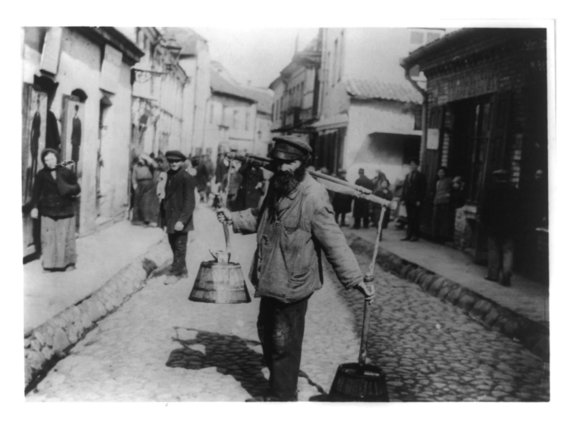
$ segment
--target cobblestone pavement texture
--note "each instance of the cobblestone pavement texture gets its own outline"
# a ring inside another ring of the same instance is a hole
[[[207,207],[200,207],[196,214],[197,232],[189,244],[189,278],[171,286],[164,286],[161,278],[154,278],[118,310],[103,320],[61,360],[27,397],[28,401],[240,401],[262,392],[266,385],[267,371],[261,364],[261,349],[255,329],[258,299],[249,304],[224,305],[190,302],[188,298],[200,261],[209,259],[208,249],[220,249],[223,241],[222,230]],[[549,399],[549,366],[517,343],[494,331],[490,331],[466,316],[457,308],[425,293],[417,285],[382,271],[376,270],[377,297],[372,307],[368,354],[370,362],[385,371],[391,401],[545,401]],[[345,292],[327,268],[326,285],[310,299],[299,387],[299,399],[304,401],[328,392],[338,365],[357,360],[363,299],[354,291]],[[241,263],[244,273],[248,272],[254,244],[252,236],[233,236],[234,258]],[[356,254],[363,270],[367,270],[370,254]]]

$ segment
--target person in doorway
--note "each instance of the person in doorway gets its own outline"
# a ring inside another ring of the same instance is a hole
[[[360,229],[361,223],[362,222],[364,228],[368,228],[369,224],[370,216],[370,205],[368,201],[362,198],[356,198],[354,201],[353,212],[354,222],[353,229]],[[373,190],[373,182],[366,176],[363,168],[358,169],[359,178],[355,181],[355,185],[363,187],[370,190]]]
[[[465,182],[461,176],[455,176],[452,180],[451,190],[450,195],[450,200],[452,211],[452,218],[455,218],[455,211],[460,208],[464,206],[466,201],[465,188]]]
[[[438,178],[435,185],[435,193],[433,203],[433,230],[434,240],[437,242],[443,243],[450,238],[452,226],[451,203],[452,180],[447,173],[447,168],[441,166],[436,173]]]
[[[58,151],[53,149],[44,149],[41,154],[41,160],[44,166],[37,174],[35,179],[31,207],[31,217],[35,219],[40,218],[41,226],[42,268],[46,271],[62,271],[75,269],[77,259],[75,229],[75,212],[74,201],[80,190],[76,175],[69,169],[58,164]]]
[[[79,161],[80,148],[82,133],[82,124],[80,119],[78,116],[79,109],[79,105],[75,104],[75,111],[72,123],[71,142],[72,148],[71,159],[76,163],[80,162]]]
[[[321,249],[341,282],[347,289],[356,288],[370,300],[374,295],[374,287],[369,283],[364,283],[360,268],[342,232],[336,222],[325,188],[306,172],[311,153],[311,147],[303,141],[294,137],[275,137],[274,147],[270,154],[273,164],[271,168],[274,172],[267,195],[261,208],[232,213],[225,208],[218,210],[218,221],[232,225],[235,232],[244,233],[257,233],[257,248],[251,272],[252,282],[256,288],[256,296],[261,298],[257,325],[265,362],[270,372],[269,389],[265,395],[247,401],[295,401],[297,397],[297,384],[300,365],[306,313],[309,297],[322,286]]]
[[[182,278],[187,277],[186,252],[189,231],[193,230],[193,212],[195,208],[195,191],[196,185],[195,180],[186,170],[183,166],[186,158],[180,151],[174,150],[166,152],[165,156],[169,165],[165,187],[165,194],[162,204],[162,212],[164,216],[162,223],[165,228],[173,255],[173,261],[163,282],[167,285],[175,283]]]
[[[342,227],[346,227],[346,214],[351,211],[352,197],[343,193],[335,192],[333,196],[332,202],[335,215],[335,219],[338,224]],[[346,170],[340,168],[337,173],[337,178],[344,181],[347,181],[346,176]]]
[[[36,100],[36,111],[33,116],[31,128],[30,133],[30,143],[31,165],[30,180],[27,182],[29,183],[33,182],[31,178],[35,177],[37,172],[37,168],[39,149],[40,144],[39,142],[41,134],[41,128],[42,116],[40,112],[41,108],[41,99],[38,93]]]
[[[402,199],[405,205],[407,214],[407,229],[406,236],[402,240],[418,241],[420,232],[421,211],[422,205],[424,200],[426,191],[426,182],[425,175],[418,170],[419,163],[416,159],[410,161],[410,171],[405,178],[402,190]]]
[[[504,286],[510,286],[512,273],[514,240],[518,231],[519,202],[520,203],[518,190],[508,182],[508,171],[500,169],[492,173],[492,182],[486,193],[481,209],[480,219],[488,238],[488,273],[485,279],[499,283]]]

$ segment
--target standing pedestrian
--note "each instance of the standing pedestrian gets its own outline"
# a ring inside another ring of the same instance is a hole
[[[408,225],[406,236],[402,240],[418,241],[420,233],[421,210],[423,201],[424,201],[426,189],[426,182],[425,175],[418,170],[419,163],[416,159],[410,161],[410,171],[405,178],[402,191],[402,198],[406,208]]]
[[[438,178],[435,185],[435,193],[433,203],[433,233],[435,241],[442,243],[449,239],[450,239],[452,224],[451,202],[452,180],[447,174],[447,169],[444,167],[440,167],[437,172]]]
[[[353,212],[354,222],[353,229],[360,229],[361,220],[364,228],[368,228],[369,224],[370,216],[370,205],[368,201],[362,198],[356,198],[354,201]],[[370,190],[373,190],[373,182],[366,176],[363,168],[358,169],[359,178],[355,182],[356,185],[363,187]]]
[[[504,286],[510,286],[511,282],[513,259],[514,240],[518,230],[518,220],[520,203],[518,190],[508,182],[508,171],[500,169],[492,172],[492,182],[486,192],[482,206],[480,219],[488,238],[488,273],[485,279],[499,283]]]
[[[200,199],[200,202],[208,202],[208,188],[209,176],[208,167],[205,162],[205,156],[197,155],[193,157],[191,162],[193,167],[196,169],[196,183]]]
[[[209,202],[211,194],[213,190],[212,187],[212,183],[215,173],[215,166],[212,160],[212,152],[211,148],[207,148],[206,153],[203,157],[203,163],[206,176],[205,202]]]
[[[373,194],[383,199],[390,201],[393,199],[393,195],[389,188],[390,184],[388,179],[381,179],[375,187]],[[378,228],[378,223],[380,219],[381,211],[382,207],[377,204],[372,204],[372,218],[374,226]],[[382,224],[382,229],[386,228],[389,222],[390,218],[390,208],[386,206]]]
[[[231,162],[225,178],[225,183],[224,187],[227,193],[227,206],[232,211],[239,211],[245,209],[245,200],[243,188],[243,177],[240,172],[242,164],[239,160],[233,159]]]
[[[382,181],[388,181],[388,185],[389,185],[389,181],[387,177],[383,171],[379,169],[376,171],[376,175],[377,176],[372,179],[373,185],[375,190],[380,189]]]
[[[374,294],[374,288],[369,283],[364,283],[360,268],[341,230],[335,221],[326,190],[306,172],[311,152],[310,146],[300,139],[288,136],[275,138],[274,148],[271,153],[274,175],[271,180],[268,193],[260,210],[252,209],[233,213],[226,209],[219,209],[218,214],[219,221],[232,224],[235,232],[244,233],[257,232],[257,248],[251,272],[251,279],[256,288],[255,295],[261,298],[257,325],[265,362],[270,371],[269,390],[264,396],[256,398],[252,401],[295,401],[297,397],[297,386],[308,301],[313,292],[322,287],[321,249],[341,282],[347,289],[356,288],[370,300]]]
[[[243,209],[248,208],[259,208],[264,191],[263,186],[263,173],[260,167],[244,162],[239,170],[239,174],[243,179],[241,186],[243,190],[243,194],[244,204]]]
[[[335,220],[341,227],[345,227],[346,223],[345,218],[347,213],[351,212],[352,197],[349,195],[337,192],[335,192],[333,196],[332,202],[335,215]],[[337,178],[344,181],[347,181],[346,176],[346,170],[340,168],[337,173]]]
[[[75,212],[74,201],[80,190],[75,173],[62,165],[58,165],[58,154],[57,150],[47,148],[41,152],[41,160],[45,167],[36,173],[31,204],[31,217],[36,219],[40,216],[41,228],[42,265],[44,271],[61,271],[75,269],[77,257],[76,250],[75,225]]]
[[[165,194],[162,204],[164,219],[162,223],[166,229],[170,246],[173,252],[173,260],[164,284],[171,284],[183,277],[187,277],[186,250],[188,238],[188,232],[194,229],[193,224],[193,213],[195,206],[195,191],[196,185],[195,180],[186,170],[183,166],[186,158],[180,151],[175,150],[166,152],[165,156],[169,164],[165,189]]]
[[[140,154],[133,168],[132,177],[132,184],[134,191],[132,223],[136,225],[142,224],[154,227],[157,225],[158,215],[158,208],[157,183],[155,177],[156,162],[147,155]]]

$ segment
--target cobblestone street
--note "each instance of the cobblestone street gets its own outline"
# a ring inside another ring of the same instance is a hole
[[[255,325],[259,300],[255,299],[250,304],[222,305],[191,302],[187,299],[200,262],[211,258],[208,250],[222,249],[223,237],[222,230],[209,207],[200,206],[196,212],[196,232],[188,248],[189,278],[171,286],[162,285],[162,278],[154,278],[118,310],[103,320],[61,360],[27,397],[29,401],[242,401],[261,392],[266,385],[267,371],[261,364],[261,347],[258,341]],[[521,346],[497,332],[487,330],[453,306],[423,292],[417,285],[384,272],[376,270],[377,297],[372,308],[368,355],[371,363],[386,371],[390,401],[549,401],[549,369],[547,364]],[[298,398],[305,401],[328,392],[339,364],[357,361],[363,298],[355,291],[344,291],[328,268],[324,288],[310,298]],[[233,235],[234,260],[241,263],[244,273],[248,272],[254,245],[254,237]],[[364,272],[370,261],[370,254],[356,254]]]

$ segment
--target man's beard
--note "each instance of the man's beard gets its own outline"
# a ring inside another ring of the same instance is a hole
[[[285,196],[289,194],[296,189],[299,184],[304,178],[306,169],[305,166],[301,166],[294,171],[276,171],[272,179],[272,187],[275,192],[277,196]]]

